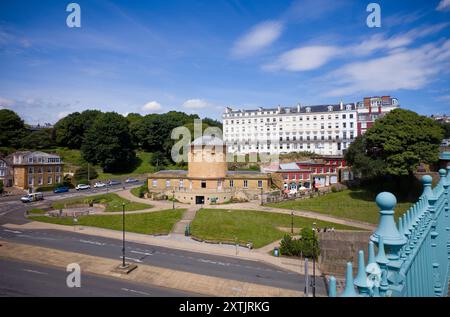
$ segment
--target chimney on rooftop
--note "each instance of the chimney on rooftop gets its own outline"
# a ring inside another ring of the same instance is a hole
[[[297,105],[297,112],[300,113],[301,109],[301,105],[299,102]]]

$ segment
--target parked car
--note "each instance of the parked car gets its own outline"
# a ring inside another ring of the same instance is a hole
[[[90,185],[82,184],[78,184],[75,188],[77,191],[82,190],[90,189],[91,187]]]
[[[138,180],[133,178],[127,178],[125,181],[125,183],[133,183],[138,182]]]
[[[120,185],[122,183],[119,181],[115,180],[111,180],[108,182],[108,186]]]
[[[27,203],[35,201],[43,200],[44,199],[43,194],[44,193],[38,192],[34,193],[31,193],[24,196],[20,199],[23,203]]]
[[[59,187],[55,189],[54,188],[54,193],[60,193],[69,192],[69,187]]]
[[[97,182],[94,184],[94,188],[101,188],[106,186],[106,184],[102,182]]]

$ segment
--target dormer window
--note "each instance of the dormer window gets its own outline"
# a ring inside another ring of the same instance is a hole
[[[349,104],[347,105],[346,106],[346,110],[351,110],[352,106]]]
[[[311,107],[306,107],[306,112],[309,112],[307,113],[311,112]]]
[[[328,111],[333,111],[333,106],[328,106]]]

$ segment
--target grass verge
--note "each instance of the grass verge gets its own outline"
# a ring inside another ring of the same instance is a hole
[[[333,193],[329,193],[323,196],[307,199],[296,200],[267,204],[267,206],[278,208],[289,209],[312,211],[337,217],[362,221],[370,223],[377,224],[379,220],[379,209],[375,202],[376,195],[364,190],[344,190],[344,191]],[[410,202],[399,202],[395,208],[395,219],[396,219],[405,212],[413,204]]]
[[[235,210],[201,209],[197,213],[195,218],[191,224],[191,234],[196,237],[205,240],[228,242],[235,242],[237,237],[237,242],[244,244],[252,242],[254,247],[258,248],[282,238],[286,233],[276,227],[291,227],[291,216],[286,214],[247,210]],[[335,229],[360,230],[352,227],[298,216],[294,216],[294,227],[297,228],[311,227],[314,221],[320,227],[334,227]]]
[[[125,216],[125,228],[127,232],[130,232],[146,234],[168,234],[176,223],[181,219],[184,209],[173,209],[139,214],[129,214]],[[115,230],[122,230],[122,215],[90,215],[88,216],[82,216],[78,217],[77,225],[103,228]],[[31,216],[27,218],[37,221],[63,225],[74,225],[73,218],[67,217],[62,218],[42,216]]]
[[[105,209],[106,212],[111,212],[122,211],[122,204],[125,203],[125,211],[133,211],[147,209],[154,207],[152,205],[143,203],[135,202],[130,201],[121,197],[114,193],[109,193],[107,194],[103,194],[92,196],[74,198],[66,199],[52,203],[52,207],[55,209],[60,209],[66,206],[74,205],[79,204],[87,204],[91,202],[98,204],[102,204],[106,206]]]

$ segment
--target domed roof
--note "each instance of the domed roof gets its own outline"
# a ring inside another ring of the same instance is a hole
[[[192,143],[191,141],[191,145],[206,145],[223,146],[224,144],[223,140],[220,138],[215,136],[209,135],[204,135],[204,136],[196,138]]]

